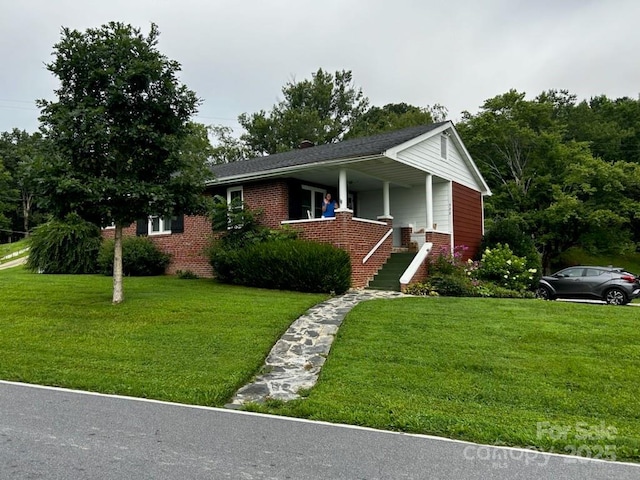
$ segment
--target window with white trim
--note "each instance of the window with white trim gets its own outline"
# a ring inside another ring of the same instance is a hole
[[[172,233],[172,229],[171,227],[172,221],[172,217],[167,217],[152,216],[149,217],[148,232],[149,235],[166,234]]]
[[[302,207],[303,218],[320,218],[322,215],[322,210],[323,200],[326,194],[326,190],[305,185],[302,185],[302,199],[301,203]]]
[[[448,136],[444,134],[440,136],[440,140],[441,156],[443,159],[447,159],[447,158]]]
[[[229,187],[227,190],[227,204],[230,208],[235,204],[239,204],[239,208],[244,208],[242,207],[243,197],[243,186],[237,186],[235,187]]]

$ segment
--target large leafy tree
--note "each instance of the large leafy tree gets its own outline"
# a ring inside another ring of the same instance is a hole
[[[12,176],[13,203],[14,207],[11,213],[12,228],[23,232],[28,236],[32,226],[38,192],[38,175],[44,158],[49,154],[50,148],[49,141],[38,132],[31,134],[22,130],[14,129],[10,132],[3,132],[0,136],[0,158],[3,158],[8,170]],[[35,217],[42,217],[41,213]]]
[[[253,150],[242,140],[234,136],[232,128],[224,125],[215,125],[208,128],[209,133],[215,140],[215,145],[211,148],[211,152],[209,159],[212,164],[221,164],[239,161],[255,156]]]
[[[11,176],[4,166],[2,159],[0,157],[0,238],[7,236],[11,233],[9,227],[11,226],[10,217],[15,199],[15,191],[12,187],[12,183]]]
[[[153,23],[147,36],[130,25],[112,22],[99,28],[80,31],[63,28],[60,42],[54,46],[54,60],[46,66],[60,81],[56,101],[40,101],[42,129],[56,147],[56,154],[47,158],[42,179],[42,188],[48,209],[61,219],[70,211],[103,226],[115,224],[113,303],[118,303],[124,300],[122,285],[122,229],[137,219],[153,215],[163,216],[194,211],[201,205],[203,183],[207,172],[203,156],[194,151],[199,143],[192,140],[200,134],[189,121],[199,102],[197,95],[178,80],[179,64],[160,53],[157,47],[159,31]]]
[[[494,194],[487,202],[487,219],[511,218],[526,226],[528,234],[534,237],[543,257],[543,264],[548,269],[553,258],[569,247],[579,245],[594,251],[621,250],[629,247],[633,225],[638,207],[638,170],[635,164],[627,162],[608,162],[593,155],[588,141],[575,141],[568,133],[568,123],[574,112],[573,97],[565,92],[548,92],[532,100],[525,100],[525,94],[513,90],[486,101],[478,115],[467,114],[458,128],[472,156],[476,159]]]
[[[366,111],[368,102],[361,89],[354,85],[351,71],[336,71],[334,75],[320,69],[311,78],[299,82],[295,81],[288,82],[282,89],[283,99],[272,108],[270,112],[261,111],[251,114],[243,114],[239,116],[239,122],[246,132],[240,137],[253,155],[271,154],[296,148],[304,139],[317,144],[331,143],[340,141],[356,119]]]
[[[447,114],[446,108],[437,104],[432,107],[428,106],[424,108],[403,103],[389,104],[382,107],[372,106],[365,113],[354,119],[351,127],[344,138],[354,138],[367,136],[408,127],[422,125],[444,120]]]

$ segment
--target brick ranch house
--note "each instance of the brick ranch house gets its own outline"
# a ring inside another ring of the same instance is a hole
[[[329,144],[314,146],[233,163],[211,166],[215,178],[207,184],[207,193],[222,196],[229,201],[239,197],[248,208],[264,210],[262,222],[271,229],[287,225],[298,230],[301,238],[330,243],[349,252],[352,264],[352,287],[366,287],[395,249],[431,243],[435,251],[460,245],[468,246],[467,257],[474,256],[479,247],[484,228],[483,197],[491,192],[451,122],[445,121]],[[173,255],[169,273],[179,270],[190,270],[202,276],[211,276],[213,272],[202,252],[212,234],[209,219],[197,216],[184,216],[169,221],[158,217],[146,220],[128,228],[125,234],[149,235],[160,248]],[[334,218],[321,218],[322,199],[328,191],[339,203]],[[427,272],[421,267],[408,283],[423,280]]]

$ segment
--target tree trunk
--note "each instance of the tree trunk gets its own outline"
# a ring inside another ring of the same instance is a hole
[[[122,233],[123,229],[122,224],[116,223],[115,230],[114,260],[113,265],[113,298],[112,300],[113,304],[119,304],[124,300],[123,289],[123,278],[122,255]]]
[[[22,200],[23,214],[23,225],[25,238],[29,237],[29,227],[30,213],[32,201],[32,195],[27,195],[23,194]]]

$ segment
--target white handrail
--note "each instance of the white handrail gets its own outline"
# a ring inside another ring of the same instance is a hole
[[[368,260],[377,250],[384,242],[393,232],[393,228],[391,228],[362,260],[362,263],[365,264]]]
[[[430,242],[425,242],[422,246],[408,267],[400,278],[400,283],[401,285],[409,283],[430,252],[434,244]]]

